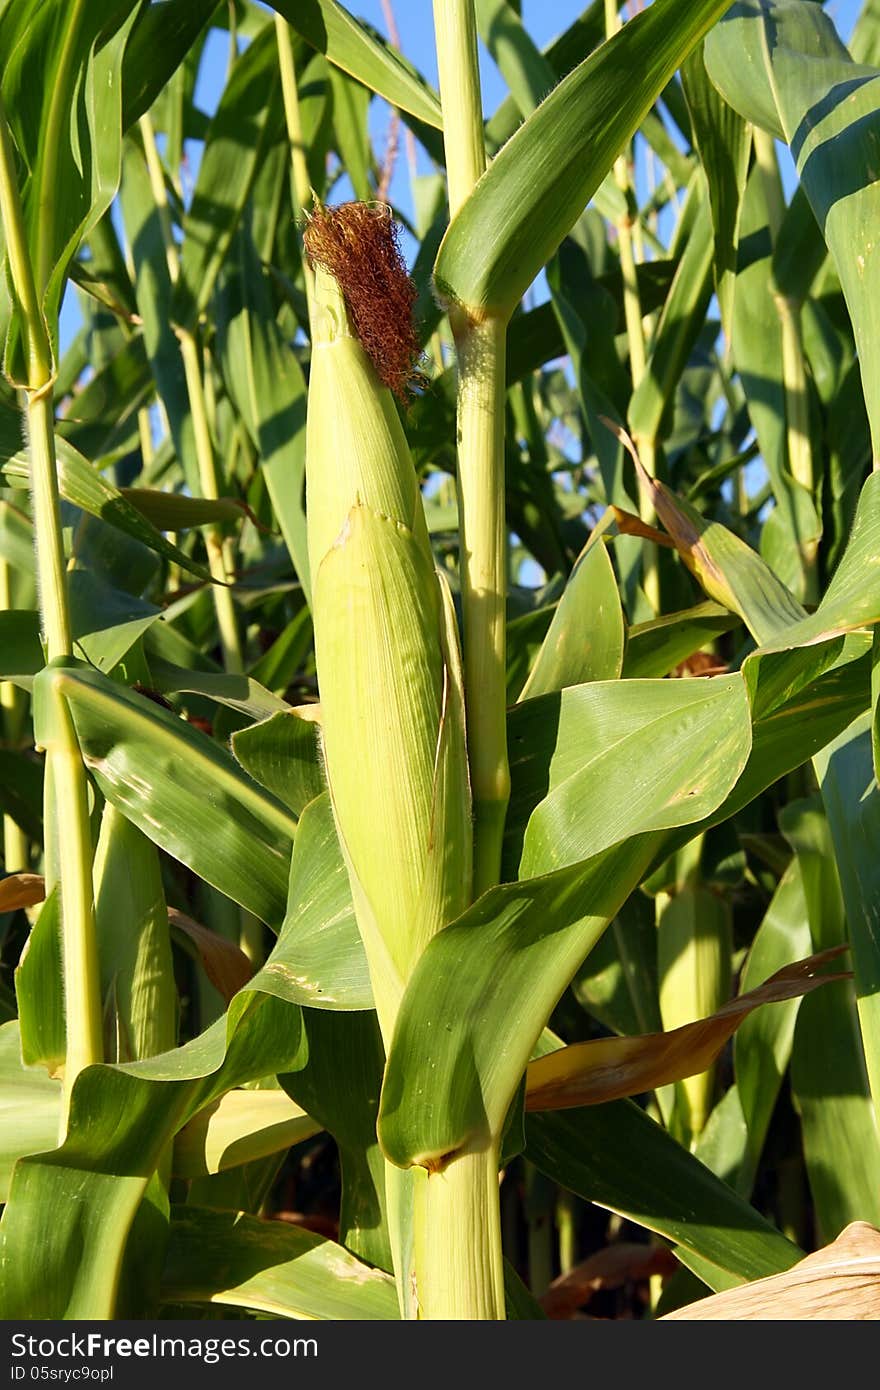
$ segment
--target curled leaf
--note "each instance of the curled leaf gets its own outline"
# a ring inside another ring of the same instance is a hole
[[[168,908],[169,924],[185,936],[194,947],[208,978],[228,1004],[237,992],[247,984],[254,972],[254,967],[239,947],[174,908]]]
[[[45,886],[43,876],[25,872],[18,872],[9,875],[0,882],[0,912],[9,912],[34,905],[45,900]]]
[[[712,1015],[668,1032],[595,1040],[562,1048],[532,1062],[527,1069],[526,1109],[530,1111],[561,1109],[604,1102],[636,1095],[707,1071],[743,1019],[760,1005],[799,997],[828,982],[849,977],[849,972],[817,974],[819,967],[843,953],[847,946],[836,946],[783,968],[754,990],[730,1000]]]

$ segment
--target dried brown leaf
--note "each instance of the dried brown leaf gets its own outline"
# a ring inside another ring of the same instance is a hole
[[[227,1003],[252,978],[254,967],[239,947],[176,909],[168,908],[169,922],[186,936],[193,945],[209,979]]]
[[[527,1071],[526,1109],[531,1111],[566,1108],[599,1103],[639,1094],[707,1071],[743,1019],[756,1007],[801,996],[825,983],[849,977],[849,972],[817,974],[818,968],[849,949],[845,946],[837,946],[786,966],[752,991],[732,999],[711,1016],[667,1032],[590,1041],[562,1048],[531,1063]]]
[[[619,1242],[597,1252],[565,1274],[555,1279],[540,1299],[541,1306],[549,1319],[556,1320],[567,1319],[587,1302],[593,1293],[605,1289],[616,1289],[629,1282],[649,1279],[655,1275],[668,1276],[678,1268],[678,1262],[673,1253],[665,1247],[625,1242]]]
[[[45,897],[45,886],[43,876],[25,872],[17,872],[9,875],[0,882],[0,912],[8,912],[34,905],[43,901]]]

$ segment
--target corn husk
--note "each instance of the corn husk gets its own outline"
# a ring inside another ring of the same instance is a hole
[[[350,327],[341,293],[328,273],[318,270],[307,433],[307,503],[317,666],[321,699],[323,749],[337,828],[348,866],[359,927],[365,944],[381,1027],[388,1040],[405,982],[428,940],[468,904],[471,880],[471,830],[463,700],[455,619],[447,586],[434,565],[417,479],[396,408]]]

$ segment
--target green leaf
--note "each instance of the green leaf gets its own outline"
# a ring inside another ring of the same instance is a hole
[[[305,460],[306,386],[299,360],[285,340],[274,317],[268,283],[251,238],[242,232],[233,242],[232,253],[227,259],[217,298],[217,323],[220,361],[228,391],[257,450],[272,505],[305,596],[310,601],[311,589],[304,500]]]
[[[166,694],[191,693],[201,695],[245,714],[253,720],[263,720],[272,715],[290,709],[280,697],[267,690],[250,676],[184,669],[155,658],[149,664],[154,689]]]
[[[22,1065],[18,1022],[14,1020],[0,1026],[0,1161],[0,1202],[6,1202],[13,1168],[19,1157],[52,1148],[57,1141],[61,1109],[61,1084],[59,1080],[50,1078],[42,1067]]]
[[[162,222],[153,194],[143,151],[130,139],[125,146],[120,206],[134,271],[134,285],[143,336],[142,347],[148,361],[150,373],[167,418],[171,440],[189,490],[196,493],[201,489],[192,416],[179,344],[172,319],[173,286],[167,261]]]
[[[871,474],[862,489],[847,548],[816,611],[809,616],[751,548],[717,522],[705,520],[691,504],[673,496],[662,484],[650,483],[651,493],[658,513],[686,563],[710,595],[740,614],[765,652],[778,651],[820,643],[842,633],[880,621],[880,578],[874,558],[880,545],[880,474]]]
[[[631,1101],[620,1101],[581,1111],[529,1115],[526,1121],[526,1157],[553,1180],[591,1202],[604,1206],[674,1242],[685,1264],[691,1253],[701,1258],[700,1276],[718,1288],[729,1287],[731,1274],[738,1283],[770,1275],[793,1266],[803,1255],[737,1194],[676,1142]]]
[[[794,1102],[801,1116],[805,1160],[822,1240],[832,1240],[852,1219],[880,1221],[880,1145],[868,1086],[852,982],[831,985],[821,999],[805,1000],[799,1009],[792,1054],[791,1077]],[[794,850],[800,866],[809,927],[814,947],[821,948],[844,943],[846,936],[844,908],[830,830],[818,798],[789,802],[780,815],[780,827]]]
[[[620,1035],[657,1031],[661,1028],[657,990],[655,913],[653,901],[638,892],[628,899],[591,952],[572,982],[572,992],[582,1007],[611,1031]]]
[[[67,1138],[62,1148],[19,1165],[0,1229],[0,1261],[4,1270],[0,1306],[5,1314],[45,1317],[115,1315],[119,1264],[134,1216],[166,1147],[183,1126],[229,1090],[277,1073],[290,1073],[306,1065],[312,1052],[297,1001],[306,993],[311,1004],[321,1003],[321,980],[309,987],[296,930],[303,923],[320,938],[311,874],[326,893],[327,865],[306,840],[305,897],[301,911],[293,893],[294,911],[265,966],[234,998],[226,1015],[184,1046],[138,1063],[93,1066],[80,1073],[74,1086]],[[42,913],[39,957],[35,932],[20,974],[30,965],[27,1010],[49,1046],[52,1019],[60,1008],[60,959],[56,915],[47,917],[52,897]],[[23,1259],[24,1250],[40,1249],[40,1261]],[[254,874],[256,840],[252,839],[248,867]],[[56,992],[57,1010],[50,1009],[50,988]],[[328,940],[333,941],[333,920],[326,921]],[[361,1042],[357,1054],[366,1060],[367,1053]]]
[[[66,1047],[60,932],[60,912],[57,888],[52,890],[42,907],[28,939],[28,945],[15,972],[15,987],[18,1006],[22,1060],[25,1065],[42,1065],[51,1073],[64,1066]]]
[[[336,0],[273,0],[273,6],[307,42],[327,57],[329,61],[387,100],[392,105],[437,129],[443,129],[439,98],[392,46],[378,40]]]
[[[154,605],[111,586],[89,569],[75,569],[68,576],[68,587],[72,633],[75,655],[83,657],[98,670],[109,672],[116,666],[150,626],[161,616],[161,610]]]
[[[104,804],[94,863],[95,923],[105,1021],[105,1058],[121,1061],[137,1060],[169,1050],[175,1045],[178,1007],[166,904],[157,847],[108,803]]]
[[[216,9],[216,0],[186,0],[185,4],[168,4],[150,5],[140,11],[128,43],[122,70],[123,94],[123,129],[127,130],[151,106],[190,51]]]
[[[55,436],[60,493],[65,499],[143,544],[164,558],[181,566],[191,573],[206,580],[210,578],[207,568],[194,560],[166,539],[136,507],[65,439]],[[29,466],[27,453],[21,452],[13,455],[6,467],[19,476],[27,478]]]
[[[279,1078],[285,1089],[333,1135],[339,1150],[342,1184],[339,1223],[340,1240],[360,1257],[385,1269],[391,1269],[392,1259],[387,1213],[385,1164],[376,1139],[376,1116],[385,1057],[375,1012],[344,1014],[312,1011],[309,1015],[310,1058],[303,1068]]]
[[[815,613],[773,635],[772,639],[763,643],[763,650],[777,650],[815,644],[835,635],[880,621],[880,569],[875,561],[880,547],[880,473],[872,473],[863,486],[846,550]]]
[[[205,498],[188,496],[182,493],[166,492],[151,488],[125,487],[120,490],[125,499],[157,529],[175,531],[220,522],[240,522],[246,517],[254,520],[253,515],[245,502],[234,497]]]
[[[281,1090],[274,1087],[270,1089],[241,1088],[231,1091],[194,1117],[177,1136],[174,1146],[173,1169],[175,1176],[190,1178],[208,1176],[281,1152],[319,1132],[322,1126],[312,1119]]]
[[[353,909],[347,869],[340,850],[328,793],[323,794],[305,808],[299,823],[291,868],[287,908],[282,929],[283,938],[292,942],[295,965],[287,974],[288,995],[304,1006],[335,1010],[366,1010],[374,1007],[367,964]],[[313,1112],[314,1104],[304,1102],[304,1108]]]
[[[685,8],[673,0],[655,0],[648,10],[626,24],[618,34],[566,77],[506,144],[450,226],[439,251],[435,269],[436,284],[445,298],[464,305],[470,312],[507,318],[612,167],[613,161],[689,51],[724,10],[729,0],[695,0]]]
[[[35,679],[35,692],[40,683],[54,688],[69,707],[85,762],[105,796],[155,843],[263,920],[276,927],[283,919],[290,857],[295,821],[281,804],[251,781],[216,744],[153,702],[83,667],[49,667]]]
[[[44,664],[44,656],[40,638],[40,621],[38,612],[27,610],[7,610],[0,613],[0,676],[5,679],[33,676]]]
[[[236,62],[208,130],[195,187],[184,221],[180,273],[172,299],[172,316],[179,325],[193,331],[210,298],[267,147],[281,125],[281,113],[277,49],[273,27],[267,26]]]
[[[745,1152],[735,1185],[746,1197],[752,1189],[775,1105],[790,1059],[799,1002],[791,1000],[772,1009],[755,1011],[743,1022],[734,1039],[734,1060],[737,1090],[747,1133]],[[740,988],[745,991],[790,960],[801,958],[811,945],[800,867],[794,860],[783,875],[750,948],[742,974]]]
[[[310,611],[304,605],[252,668],[250,674],[264,686],[281,696],[301,676],[313,647],[313,626]]]
[[[511,721],[512,800],[545,793],[527,820],[519,876],[526,879],[583,860],[631,834],[699,820],[716,803],[717,787],[727,781],[732,785],[744,765],[750,742],[748,704],[739,674],[695,682],[604,682],[567,689],[558,697],[543,697],[541,707]],[[544,785],[532,781],[539,769]]]
[[[519,698],[523,700],[586,682],[617,679],[621,672],[624,637],[623,617],[615,574],[605,544],[600,540],[581,553],[574,567],[531,671]]]
[[[675,392],[705,318],[712,287],[713,246],[711,213],[708,198],[699,180],[692,186],[689,197],[697,201],[697,210],[680,260],[654,335],[646,371],[632,395],[628,415],[630,427],[635,438],[656,441],[669,431]]]
[[[37,841],[42,840],[43,772],[43,762],[36,755],[26,750],[0,749],[0,807],[25,833],[28,837]],[[6,869],[22,869],[26,866],[7,864]]]
[[[522,116],[528,116],[557,83],[557,75],[551,63],[534,44],[523,24],[521,17],[507,0],[476,0],[475,10],[479,34],[501,73]]]
[[[34,571],[34,538],[33,525],[29,517],[6,499],[0,499],[0,557],[19,572],[25,579],[30,579]]]
[[[342,164],[351,181],[355,197],[361,201],[370,201],[374,191],[369,175],[372,158],[368,132],[368,115],[371,93],[358,83],[354,82],[337,68],[331,67],[329,75],[333,99],[333,126],[336,146]]]
[[[719,94],[709,79],[702,45],[694,50],[682,68],[682,80],[697,147],[708,184],[714,234],[713,274],[723,328],[729,345],[732,339],[733,309],[736,279],[740,213],[747,179],[752,142],[750,127]]]
[[[796,1025],[791,1068],[793,1099],[801,1118],[805,1161],[821,1240],[831,1240],[852,1220],[866,1220],[877,1226],[880,1221],[880,1145],[866,1079],[857,1015],[850,985],[836,984],[801,1004]]]
[[[543,759],[538,749],[520,771],[515,769],[517,741],[511,738],[512,775],[530,779],[525,793],[537,799],[548,784],[561,806],[568,794],[564,775],[569,771],[577,794],[595,774],[602,788],[602,815],[595,815],[596,797],[587,798],[581,811],[580,845],[560,854],[554,842],[537,838],[527,850],[529,870],[544,876],[494,888],[430,943],[417,964],[404,995],[388,1063],[380,1114],[380,1139],[388,1156],[401,1166],[446,1158],[467,1144],[477,1146],[497,1137],[534,1042],[575,970],[644,873],[653,850],[648,828],[684,823],[725,799],[743,767],[750,740],[745,690],[737,678],[705,683],[697,701],[678,683],[654,683],[650,694],[664,701],[665,715],[637,734],[636,727],[652,703],[633,681],[580,687],[518,707],[524,712],[542,706],[532,725],[548,729]],[[631,716],[634,724],[617,753],[603,749],[610,734]],[[598,753],[582,778],[577,778],[578,759],[590,747]],[[648,763],[652,771],[643,795],[636,794]],[[529,824],[528,837],[546,802],[540,803]],[[566,865],[549,874],[546,868],[561,861]]]
[[[162,1298],[174,1304],[221,1305],[249,1309],[274,1318],[368,1320],[396,1320],[399,1316],[393,1278],[379,1270],[371,1269],[334,1241],[286,1223],[261,1220],[239,1214],[201,1210],[186,1206],[172,1213],[171,1238],[162,1281]]]
[[[95,350],[97,368],[90,380],[75,393],[64,415],[56,420],[56,433],[89,459],[132,450],[137,442],[137,412],[148,405],[155,394],[142,334],[136,333],[127,338],[112,338],[105,353]]]
[[[553,70],[554,80],[563,77],[606,39],[605,0],[592,0],[568,28],[550,43],[541,56]],[[521,111],[512,94],[504,99],[486,125],[486,140],[492,152],[511,136],[519,123]],[[614,9],[622,8],[619,2]]]
[[[623,668],[624,679],[667,676],[677,665],[724,633],[737,625],[739,619],[718,604],[707,602],[689,609],[666,615],[629,629]]]
[[[858,1013],[867,1069],[876,1112],[880,1112],[880,932],[876,908],[879,892],[877,846],[880,840],[880,798],[872,758],[870,713],[865,713],[817,755],[815,762],[834,847],[834,854],[840,876],[849,938],[852,943]]]
[[[854,329],[875,454],[880,446],[880,359],[877,308],[880,273],[875,232],[880,194],[876,180],[875,123],[880,93],[880,70],[853,61],[821,6],[784,0],[740,0],[706,44],[707,66],[715,84],[740,114],[789,142],[804,189],[837,268]]]
[[[259,976],[251,989],[239,995],[227,1015],[189,1045],[158,1058],[122,1066],[93,1066],[80,1073],[73,1088],[66,1140],[60,1149],[18,1163],[0,1229],[0,1256],[5,1274],[0,1303],[4,1316],[75,1317],[114,1317],[122,1255],[136,1213],[168,1142],[189,1118],[231,1087],[295,1065],[303,1040],[297,1012],[281,1000],[260,993]],[[40,1249],[39,1262],[22,1258],[27,1249]]]
[[[232,738],[232,749],[237,760],[252,777],[276,796],[298,817],[302,814],[307,804],[326,790],[326,784],[319,754],[318,724],[292,711],[276,713],[247,729],[236,732]]]

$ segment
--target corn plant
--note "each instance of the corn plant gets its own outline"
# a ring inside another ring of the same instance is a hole
[[[238,1317],[489,1320],[571,1316],[618,1270],[617,1312],[652,1317],[799,1316],[799,1260],[829,1243],[844,1274],[880,1220],[880,1082],[877,663],[873,627],[880,619],[880,365],[876,331],[880,13],[866,0],[848,46],[812,0],[594,0],[546,50],[533,41],[513,0],[433,0],[438,92],[390,40],[335,1],[11,0],[0,8],[0,190],[4,382],[0,390],[0,971],[0,1301],[5,1318]],[[216,109],[206,114],[195,93],[219,38],[229,55]],[[478,55],[482,42],[509,90],[492,114],[484,110]],[[427,173],[394,171],[401,127]],[[373,149],[368,116],[391,111],[388,149]],[[779,141],[789,147],[798,178],[783,181]],[[62,305],[76,302],[78,331],[63,330]]]

